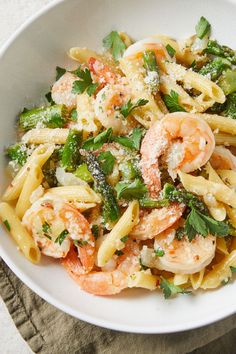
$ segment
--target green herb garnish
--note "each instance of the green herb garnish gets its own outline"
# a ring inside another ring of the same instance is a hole
[[[165,253],[163,249],[159,248],[157,249],[155,249],[154,252],[157,257],[163,257]]]
[[[163,97],[164,103],[165,101],[166,106],[171,113],[176,112],[186,112],[186,111],[179,103],[179,94],[173,90],[172,89],[169,95],[164,95]]]
[[[11,228],[9,223],[7,219],[3,221],[4,224],[7,230],[10,232]]]
[[[195,28],[197,37],[201,39],[202,39],[207,35],[210,33],[211,27],[210,23],[208,22],[206,18],[202,16],[198,22]]]
[[[103,40],[103,44],[104,48],[109,49],[111,49],[113,57],[116,59],[114,60],[119,60],[122,56],[126,48],[126,46],[122,39],[117,31],[112,31],[111,33],[106,36]]]
[[[236,271],[236,267],[232,266],[230,266],[230,269],[232,273],[235,273]]]
[[[126,243],[128,241],[129,237],[128,235],[125,236],[120,239],[121,242]]]
[[[88,241],[82,240],[73,240],[74,244],[75,245],[79,247],[84,247],[82,246],[88,245]]]
[[[136,179],[132,182],[118,182],[115,187],[115,189],[117,193],[117,198],[120,199],[130,200],[135,199],[141,199],[145,196],[147,192],[147,188],[145,184],[139,179]]]
[[[120,256],[122,256],[124,253],[120,250],[116,250],[115,253],[115,255]]]
[[[92,96],[95,92],[99,84],[97,83],[93,83],[90,71],[87,67],[83,71],[80,67],[72,73],[74,73],[74,74],[80,78],[80,80],[78,80],[74,81],[72,88],[72,93],[77,94],[81,94],[85,92],[90,96]]]
[[[144,271],[148,269],[150,267],[145,266],[142,262],[141,258],[139,258],[139,263],[141,267],[141,270],[145,270]]]
[[[167,44],[166,49],[168,53],[170,56],[170,57],[174,57],[174,56],[176,52],[175,50],[171,45]]]
[[[62,68],[58,66],[56,68],[56,81],[60,79],[66,72],[66,69]]]
[[[96,224],[95,224],[93,225],[92,226],[91,230],[93,235],[96,241],[99,235],[99,226]]]
[[[130,149],[137,150],[139,150],[143,133],[143,130],[139,128],[134,128],[130,136],[127,137],[123,136],[113,136],[112,140]]]
[[[112,154],[110,151],[104,151],[106,152],[101,152],[98,156],[98,160],[100,164],[100,166],[105,175],[109,175],[112,173],[116,159]]]
[[[93,151],[101,148],[103,144],[108,143],[112,140],[112,128],[110,128],[95,136],[97,137],[92,137],[88,139],[83,143],[82,148],[83,149],[87,150],[91,150]]]
[[[188,291],[178,286],[177,286],[170,282],[162,276],[161,277],[160,288],[163,290],[164,298],[167,299],[173,296],[174,296],[179,293],[182,294],[190,294],[191,292],[192,291]]]
[[[67,231],[66,229],[62,231],[57,238],[56,237],[55,243],[59,243],[59,245],[61,245],[65,239],[68,234],[69,234],[68,229]]]
[[[77,122],[77,110],[75,107],[71,112],[70,119],[75,122]]]
[[[131,98],[127,103],[122,106],[120,110],[121,114],[126,118],[130,115],[133,110],[139,107],[146,105],[149,101],[145,99],[139,99],[136,103],[132,103]]]
[[[11,160],[16,161],[19,165],[23,166],[25,163],[27,159],[27,150],[26,145],[22,144],[16,144],[7,148],[6,153],[6,154]]]

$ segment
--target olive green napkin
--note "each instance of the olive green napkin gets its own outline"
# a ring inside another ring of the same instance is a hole
[[[0,261],[0,294],[5,302],[16,326],[24,339],[35,353],[56,354],[130,354],[150,354],[154,353],[169,354],[180,354],[192,352],[196,354],[204,353],[211,354],[231,354],[236,353],[236,316],[232,316],[215,324],[198,329],[174,334],[158,335],[147,335],[123,333],[105,329],[91,325],[70,316],[57,309],[43,300],[20,281],[6,265],[3,261]]]

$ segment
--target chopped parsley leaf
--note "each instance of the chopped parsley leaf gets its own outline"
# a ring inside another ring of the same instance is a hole
[[[51,231],[50,225],[46,222],[42,225],[42,231],[46,234],[50,233]]]
[[[166,106],[171,113],[176,112],[186,112],[186,111],[179,103],[179,94],[173,90],[172,89],[169,95],[165,94],[163,97],[164,102]]]
[[[59,243],[59,245],[61,245],[65,239],[68,234],[69,234],[68,229],[67,231],[66,229],[62,231],[57,238],[56,237],[55,243]]]
[[[139,263],[141,267],[141,270],[146,270],[150,267],[145,266],[142,262],[141,258],[139,258]]]
[[[236,267],[232,266],[230,266],[230,269],[232,273],[235,273],[236,271]]]
[[[128,235],[125,236],[120,239],[121,242],[126,243],[128,241],[129,237]]]
[[[132,103],[131,99],[129,99],[129,101],[121,107],[120,111],[122,115],[126,118],[130,115],[132,111],[136,108],[146,105],[149,101],[145,99],[139,99],[136,103]]]
[[[195,28],[197,37],[201,39],[202,39],[207,35],[210,33],[211,27],[210,23],[208,22],[206,18],[202,16],[198,22]]]
[[[77,94],[81,94],[85,92],[90,96],[92,96],[95,92],[98,86],[98,83],[93,83],[90,71],[87,67],[83,71],[80,67],[72,73],[74,73],[74,74],[80,78],[80,80],[78,80],[74,81],[72,88],[72,93]]]
[[[174,56],[176,52],[176,51],[171,45],[167,44],[166,49],[167,51],[170,56],[170,57],[174,57]]]
[[[163,250],[160,248],[156,249],[155,248],[154,252],[157,257],[160,257],[164,256],[165,253],[164,250]]]
[[[91,230],[93,235],[96,241],[97,237],[98,239],[99,233],[99,226],[96,224],[92,225],[92,226]]]
[[[103,45],[105,49],[111,49],[113,57],[116,59],[114,60],[119,60],[122,56],[126,48],[126,46],[122,39],[117,31],[111,31],[103,40]]]
[[[75,122],[77,122],[77,110],[75,107],[71,112],[71,114],[70,119]]]
[[[117,193],[117,198],[120,199],[130,200],[135,199],[141,199],[145,196],[147,192],[147,188],[146,186],[140,179],[136,178],[133,182],[118,182],[115,187],[115,189]]]
[[[79,247],[82,247],[88,244],[88,242],[83,240],[73,240],[74,244]]]
[[[179,293],[182,294],[189,294],[192,292],[190,291],[184,290],[184,289],[178,286],[177,286],[170,282],[162,276],[159,278],[161,278],[160,287],[163,291],[164,297],[166,299],[171,298],[169,297],[174,296]]]
[[[58,66],[56,68],[56,81],[60,79],[66,72],[66,69],[62,68]]]
[[[7,219],[3,221],[4,224],[7,230],[10,232],[11,228],[9,223]]]
[[[109,151],[103,151],[105,152],[101,152],[98,156],[98,160],[100,164],[100,166],[105,175],[109,175],[112,173],[116,159],[113,154]]]
[[[83,144],[82,147],[82,149],[89,150],[96,150],[102,147],[103,144],[108,143],[112,140],[112,128],[110,128],[106,130],[99,134],[95,137],[88,138]]]
[[[139,128],[134,128],[131,135],[127,137],[128,136],[115,136],[111,139],[114,141],[130,149],[139,150],[140,148],[141,141],[143,134],[143,130]]]
[[[116,250],[115,253],[117,256],[122,256],[124,253],[120,250]]]

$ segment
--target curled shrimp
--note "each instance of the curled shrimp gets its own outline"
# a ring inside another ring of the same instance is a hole
[[[65,258],[71,247],[71,243],[76,244],[78,262],[81,262],[81,273],[89,272],[93,268],[95,259],[95,241],[88,222],[82,214],[73,206],[53,196],[48,195],[37,200],[25,214],[23,218],[23,223],[31,234],[41,250],[42,254],[56,258]]]
[[[99,91],[96,98],[94,107],[95,109],[95,113],[97,118],[106,129],[112,127],[115,134],[116,133],[123,134],[123,135],[127,134],[132,130],[135,125],[134,121],[130,117],[126,118],[122,115],[120,110],[122,106],[128,102],[131,98],[131,94],[130,89],[126,82],[122,79],[119,83],[113,84],[107,84],[103,89]]]
[[[232,153],[232,152],[223,146],[216,146],[213,152],[210,162],[214,169],[228,169],[236,171],[236,158]]]
[[[137,57],[141,56],[144,51],[150,50],[154,52],[155,54],[156,60],[158,64],[161,69],[164,69],[163,65],[163,61],[173,61],[173,58],[171,58],[167,51],[165,47],[158,38],[154,37],[149,37],[147,38],[146,38],[136,42],[128,47],[124,53],[124,57]]]
[[[128,241],[125,248],[123,250],[123,255],[118,257],[114,256],[117,259],[113,259],[113,263],[115,263],[115,269],[108,271],[94,271],[84,275],[80,275],[80,265],[74,248],[71,248],[66,258],[62,259],[62,264],[66,269],[73,279],[80,285],[81,289],[92,294],[97,295],[111,295],[116,294],[120,292],[124,289],[128,287],[128,282],[130,274],[131,275],[140,269],[139,257],[140,251],[137,243],[133,241]]]
[[[62,75],[60,79],[56,81],[52,87],[51,93],[53,101],[58,104],[63,104],[67,106],[67,107],[71,109],[77,106],[77,95],[73,93],[72,92],[73,83],[78,79],[75,75],[69,72],[67,72],[63,75]]]
[[[96,78],[98,83],[100,84],[100,88],[102,88],[107,84],[113,84],[117,82],[119,80],[120,76],[114,73],[107,65],[103,63],[99,60],[93,57],[91,57],[88,62],[89,68],[90,70]]]
[[[210,159],[215,147],[215,141],[213,133],[207,123],[199,117],[192,114],[180,112],[168,114],[160,121],[155,122],[147,132],[142,142],[141,149],[141,161],[142,175],[152,197],[157,197],[161,188],[161,184],[159,166],[159,160],[162,156],[162,161],[166,164],[170,176],[175,180],[178,170],[188,173],[198,169],[206,163]]]
[[[147,266],[171,272],[177,274],[193,274],[200,271],[209,264],[210,264],[215,255],[216,243],[216,236],[209,235],[205,238],[198,234],[191,243],[185,235],[180,241],[175,238],[176,229],[170,228],[165,231],[156,237],[154,243],[154,250],[146,247],[145,245],[141,252],[142,263]],[[158,249],[163,251],[164,255],[160,257],[156,256],[154,251]]]
[[[138,225],[134,227],[130,235],[134,239],[142,240],[153,239],[154,237],[173,225],[176,221],[180,219],[185,208],[183,205],[176,203],[172,204],[172,205],[158,209],[153,209],[151,212],[141,211]]]

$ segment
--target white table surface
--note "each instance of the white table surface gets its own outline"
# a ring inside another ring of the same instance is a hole
[[[0,0],[0,47],[19,26],[33,14],[45,5],[51,2],[53,0]],[[10,316],[4,303],[0,297],[0,354],[31,354],[33,353],[25,342],[20,335],[15,326],[13,321]]]

